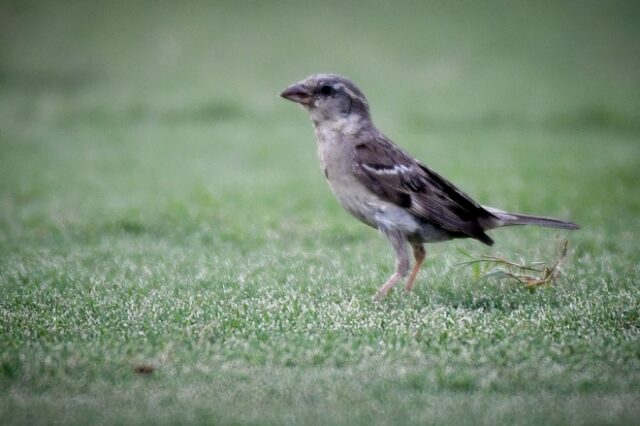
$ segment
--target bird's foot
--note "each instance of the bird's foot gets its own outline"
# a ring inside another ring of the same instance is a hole
[[[396,272],[389,279],[377,292],[373,299],[375,302],[379,301],[384,298],[390,289],[394,287],[397,283],[403,276],[403,274]]]
[[[381,292],[380,290],[378,291],[377,291],[373,298],[373,302],[378,302],[382,300],[386,295],[386,292]]]

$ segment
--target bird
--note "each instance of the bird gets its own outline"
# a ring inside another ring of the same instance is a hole
[[[321,167],[332,191],[344,209],[360,221],[380,231],[389,241],[395,253],[395,271],[376,293],[373,300],[379,301],[401,280],[408,275],[405,291],[412,291],[419,270],[427,254],[423,244],[462,238],[472,238],[490,246],[495,243],[486,231],[512,225],[533,225],[571,230],[580,228],[578,224],[554,218],[514,213],[479,204],[448,180],[413,157],[378,130],[373,123],[368,102],[362,91],[351,80],[336,74],[315,74],[289,86],[280,93],[280,97],[303,106],[310,115],[317,143],[317,152]],[[408,245],[412,248],[415,263],[411,269]]]

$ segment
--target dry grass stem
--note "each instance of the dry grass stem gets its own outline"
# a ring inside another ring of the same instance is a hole
[[[558,242],[553,262],[551,264],[541,261],[531,263],[527,263],[521,260],[517,262],[508,260],[497,256],[484,256],[480,259],[460,263],[463,265],[472,265],[474,268],[474,274],[479,279],[493,278],[508,279],[512,280],[529,288],[536,288],[540,286],[550,285],[554,283],[561,273],[561,265],[566,258],[568,250],[568,240],[564,239]]]

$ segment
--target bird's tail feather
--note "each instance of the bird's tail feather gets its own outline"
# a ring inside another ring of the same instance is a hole
[[[505,226],[520,225],[534,225],[552,228],[569,229],[580,229],[580,226],[574,223],[553,218],[515,213],[507,212],[491,207],[483,206],[484,209],[488,211],[494,216],[498,218],[498,220],[488,224],[488,229]]]

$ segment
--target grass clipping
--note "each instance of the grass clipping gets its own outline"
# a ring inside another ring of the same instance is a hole
[[[568,248],[568,240],[564,239],[558,242],[555,251],[554,259],[552,263],[548,263],[540,261],[531,263],[527,263],[521,260],[517,262],[508,260],[501,257],[484,255],[479,259],[469,261],[460,263],[460,265],[471,266],[473,274],[478,280],[493,278],[510,280],[529,289],[534,289],[543,286],[548,286],[554,283],[561,274],[561,265],[567,256]],[[471,257],[468,253],[464,253],[466,256]]]

